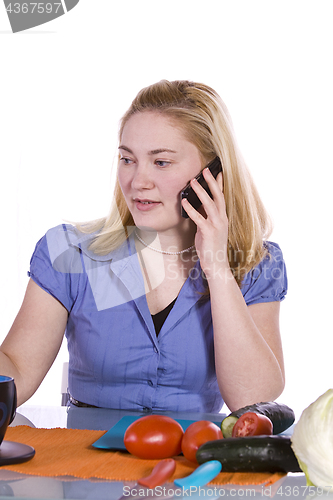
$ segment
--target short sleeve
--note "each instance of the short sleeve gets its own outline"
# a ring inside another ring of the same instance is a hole
[[[28,274],[40,287],[60,301],[69,312],[72,308],[78,293],[79,278],[82,273],[82,266],[79,250],[72,245],[68,234],[67,225],[62,225],[51,229],[39,240],[36,246],[30,262],[30,270]]]
[[[253,269],[246,275],[242,283],[241,291],[247,305],[266,302],[281,301],[285,298],[288,286],[286,268],[282,252],[278,244],[271,242],[265,242],[268,252],[264,259]]]

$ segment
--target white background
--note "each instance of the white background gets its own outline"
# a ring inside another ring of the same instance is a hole
[[[139,89],[161,79],[187,79],[204,82],[216,89],[226,103],[232,115],[239,143],[276,227],[270,240],[278,242],[283,250],[288,270],[289,290],[287,298],[281,305],[281,329],[285,355],[287,382],[285,390],[279,400],[293,407],[297,416],[311,402],[333,385],[332,364],[332,229],[333,97],[332,49],[333,45],[333,6],[331,1],[211,0],[200,2],[181,0],[164,2],[143,0],[82,0],[71,12],[49,23],[24,32],[12,34],[4,7],[0,5],[0,42],[1,64],[0,93],[1,239],[0,340],[5,337],[23,298],[31,254],[37,241],[48,228],[65,220],[88,220],[106,215],[110,207],[119,120]],[[67,355],[65,346],[40,388],[28,404],[60,405],[61,367]]]

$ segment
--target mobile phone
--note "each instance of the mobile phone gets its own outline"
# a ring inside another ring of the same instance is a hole
[[[187,199],[195,209],[198,209],[202,204],[200,200],[194,191],[189,182],[182,190],[180,194],[180,199],[187,198]],[[210,162],[207,166],[216,180],[218,172],[222,172],[222,166],[221,161],[219,157],[215,157],[215,159]],[[211,198],[213,197],[206,181],[203,176],[202,170],[196,177],[196,179],[203,188],[204,188]],[[187,218],[189,217],[181,205],[181,213],[182,217]]]

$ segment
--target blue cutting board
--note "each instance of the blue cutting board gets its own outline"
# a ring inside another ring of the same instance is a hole
[[[96,448],[103,449],[117,450],[121,450],[126,451],[125,445],[123,440],[125,432],[129,425],[139,418],[142,418],[139,416],[124,416],[108,431],[92,445]],[[188,426],[194,422],[194,420],[175,419],[182,427],[185,432]],[[221,422],[213,422],[220,427]]]

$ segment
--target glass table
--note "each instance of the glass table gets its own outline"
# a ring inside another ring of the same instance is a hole
[[[124,493],[124,483],[119,481],[89,480],[82,480],[75,478],[56,478],[13,474],[12,480],[10,472],[0,468],[0,498],[45,499],[63,499],[118,500]],[[147,411],[142,413],[120,410],[68,407],[37,407],[24,405],[18,409],[17,415],[12,425],[28,425],[41,428],[52,428],[56,427],[97,430],[108,430],[120,420],[124,415],[147,415]],[[306,482],[304,474],[292,473],[276,483],[272,487],[227,485],[219,486],[208,486],[195,493],[174,496],[175,500],[189,497],[193,500],[198,500],[207,497],[212,500],[222,497],[235,499],[244,498],[253,498],[273,497],[278,499],[285,498],[311,499],[320,497],[333,499],[333,495],[315,488],[306,488]],[[221,421],[225,415],[221,414],[176,413],[168,412],[162,414],[180,419]],[[165,500],[163,496],[155,496],[150,495],[148,499]]]

